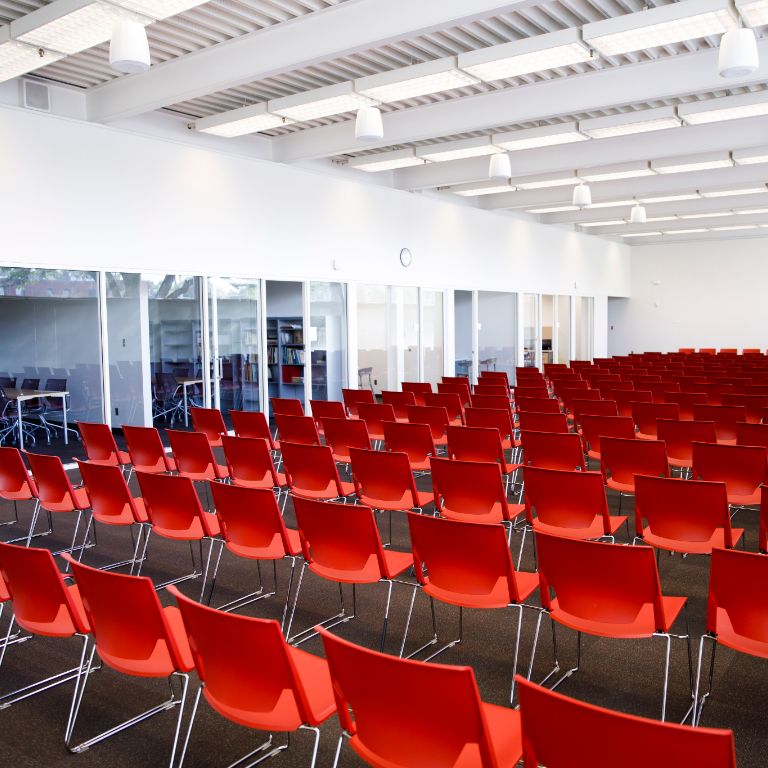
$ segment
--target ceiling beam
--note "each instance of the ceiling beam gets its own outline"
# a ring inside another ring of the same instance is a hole
[[[474,96],[388,113],[383,116],[385,140],[365,147],[388,147],[403,143],[553,117],[597,110],[618,105],[650,101],[723,88],[723,80],[718,76],[717,49],[698,53],[680,55],[645,63],[622,66]],[[273,157],[277,161],[290,163],[320,157],[327,157],[359,151],[361,147],[355,142],[353,121],[298,132],[274,139]],[[758,41],[761,65],[752,75],[728,81],[729,88],[768,80],[768,39]]]
[[[394,0],[348,0],[342,4],[308,14],[207,48],[153,67],[146,73],[116,79],[90,91],[88,97],[88,118],[97,122],[108,122],[149,111],[324,61],[492,14],[519,4],[522,0]]]
[[[726,213],[721,216],[701,219],[679,219],[663,222],[656,222],[641,226],[627,224],[623,226],[619,225],[596,228],[589,228],[589,233],[604,236],[611,236],[629,234],[647,231],[672,231],[699,228],[711,228],[725,226],[768,225],[768,215],[761,214],[734,215]],[[731,230],[735,231],[747,231],[745,230]]]

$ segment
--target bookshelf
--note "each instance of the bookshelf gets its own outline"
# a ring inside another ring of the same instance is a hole
[[[305,351],[303,321],[301,317],[268,317],[267,322],[267,363],[269,391],[269,397],[292,398],[303,399],[304,389]]]

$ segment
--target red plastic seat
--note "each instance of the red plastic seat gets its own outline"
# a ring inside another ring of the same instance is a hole
[[[569,698],[518,677],[524,760],[526,766],[545,765],[549,768],[573,768],[577,766],[621,766],[625,768],[645,768],[651,766],[695,765],[699,768],[736,768],[736,762],[733,733],[729,730],[699,729],[656,721],[610,710]],[[557,736],[553,737],[554,723]]]
[[[573,414],[575,403],[587,401],[597,402],[601,401],[601,396],[598,390],[582,388],[563,390],[560,397],[564,410],[569,414]]]
[[[662,381],[661,383],[653,383],[644,385],[644,389],[651,391],[653,396],[653,402],[662,404],[667,402],[666,395],[670,392],[680,392],[680,387],[679,383],[675,382]]]
[[[280,414],[275,414],[275,422],[280,439],[280,442],[290,442],[295,444],[312,445],[320,445],[321,441],[315,421],[311,416],[300,416]]]
[[[711,554],[713,547],[732,548],[742,535],[743,529],[732,529],[725,484],[721,482],[687,481],[659,477],[637,476],[636,481],[635,510],[635,538],[659,549],[696,554]]]
[[[536,467],[569,471],[580,470],[585,472],[586,468],[581,440],[578,434],[572,433],[541,432],[523,430],[520,435],[524,467]]]
[[[328,418],[341,419],[347,419],[347,414],[346,409],[343,403],[339,401],[321,400],[316,400],[312,399],[309,401],[312,415],[319,433],[323,433],[323,421]]]
[[[486,395],[509,398],[509,392],[504,384],[501,383],[497,384],[484,384],[481,379],[481,383],[479,383],[473,387],[473,393],[476,395],[481,395],[486,396]]]
[[[574,426],[578,432],[581,432],[581,422],[583,417],[587,415],[602,416],[619,416],[618,407],[615,400],[594,400],[590,401],[580,400],[573,401],[573,416]]]
[[[760,486],[765,482],[768,471],[768,452],[764,446],[740,446],[693,442],[692,447],[692,466],[694,479],[725,482],[729,504],[744,506],[760,504]]]
[[[220,410],[213,408],[205,408],[193,407],[189,410],[195,432],[202,432],[206,437],[211,447],[220,447],[222,435],[227,434],[228,431],[224,421]]]
[[[507,501],[506,486],[502,478],[500,466],[497,462],[463,461],[432,457],[431,462],[433,494],[435,507],[443,517],[456,520],[471,521],[482,523],[503,523],[509,527],[513,518],[524,510],[523,505],[509,505]]]
[[[222,610],[234,610],[245,606],[257,600],[274,595],[277,590],[277,578],[276,561],[287,558],[291,564],[290,576],[283,610],[281,627],[284,623],[293,579],[296,557],[302,552],[298,531],[286,527],[275,497],[270,489],[237,486],[217,483],[211,486],[222,542],[211,578],[211,586],[207,602],[211,603],[215,588],[223,549],[238,557],[257,562],[259,578],[259,590],[232,600],[218,607]],[[265,592],[260,565],[260,561],[272,561],[275,584],[273,592]]]
[[[570,432],[567,417],[564,413],[542,413],[530,411],[521,411],[518,415],[518,426],[521,431],[527,431],[557,433],[566,433]]]
[[[228,471],[226,466],[219,464],[207,439],[203,433],[174,430],[169,429],[167,432],[176,463],[176,467],[179,474],[196,482],[214,480],[223,480],[228,478]]]
[[[407,454],[402,452],[365,450],[352,448],[350,452],[355,491],[359,500],[363,503],[377,510],[400,511],[407,511],[411,509],[421,509],[429,504],[433,499],[432,493],[417,490]]]
[[[407,421],[407,406],[417,404],[415,392],[381,391],[382,403],[391,405],[394,409],[396,420],[402,422]],[[419,403],[423,405],[423,394]]]
[[[736,444],[736,436],[737,422],[746,422],[746,406],[701,404],[694,404],[693,409],[694,420],[701,421],[714,421],[716,436],[719,443]]]
[[[652,391],[646,390],[636,390],[619,390],[614,393],[614,398],[616,402],[620,416],[632,416],[632,407],[634,403],[642,402],[651,403],[653,399]]]
[[[183,618],[183,623],[191,645],[194,664],[201,682],[196,695],[185,742],[178,765],[182,766],[202,695],[216,713],[234,723],[257,730],[286,732],[290,733],[300,729],[313,731],[314,745],[310,766],[314,767],[319,745],[320,732],[318,726],[334,714],[336,709],[327,662],[323,659],[287,645],[277,622],[227,613],[201,605],[172,589]],[[265,759],[286,749],[287,745],[275,745],[271,738],[255,751]],[[255,755],[251,752],[234,764],[239,765]]]
[[[694,414],[693,410],[695,405],[705,404],[709,404],[709,396],[703,392],[682,392],[669,392],[665,394],[666,402],[679,404],[680,412],[680,418],[684,420],[694,420]]]
[[[384,582],[388,587],[380,645],[383,651],[385,644],[393,581],[414,564],[411,554],[383,548],[372,509],[366,506],[322,502],[295,497],[294,506],[304,560],[300,574],[286,634],[291,643],[299,644],[315,636],[317,624],[292,636],[291,631],[306,568],[319,577],[338,584],[341,598],[340,612],[321,622],[320,626],[330,628],[355,618],[356,596],[355,585]],[[345,608],[342,584],[353,584],[353,604],[351,614]]]
[[[447,441],[446,430],[450,423],[447,411],[443,406],[423,406],[415,405],[407,407],[408,421],[412,423],[426,424],[430,427],[433,439],[436,445],[445,445]]]
[[[584,415],[581,420],[583,437],[587,454],[591,458],[599,461],[601,457],[601,438],[606,437],[614,437],[628,439],[635,439],[634,423],[631,417],[623,416],[606,416]]]
[[[632,407],[632,416],[637,429],[636,438],[644,440],[658,440],[657,425],[658,418],[679,420],[679,407],[676,403],[642,402],[635,402]]]
[[[620,508],[623,494],[635,494],[635,476],[642,475],[661,477],[670,477],[669,466],[666,451],[666,446],[663,441],[641,440],[604,437],[601,440],[601,470],[606,486],[620,494]]]
[[[364,421],[366,425],[370,439],[374,441],[384,441],[384,422],[395,422],[395,413],[392,405],[381,403],[364,403],[362,402],[357,404],[357,414],[358,418]]]
[[[768,448],[768,424],[757,424],[745,422],[740,422],[736,424],[736,445],[745,445],[762,446]]]
[[[331,673],[342,732],[337,749],[333,768],[337,766],[343,740],[348,737],[351,749],[368,765],[383,768],[501,768],[516,765],[522,755],[519,714],[516,710],[485,703],[481,699],[472,668],[403,660],[358,646],[321,629],[326,656]],[[422,709],[415,729],[412,714],[402,704],[416,696]]]
[[[368,389],[363,390],[342,388],[343,402],[350,416],[357,417],[357,407],[359,403],[374,403],[375,399],[373,391]]]
[[[285,398],[271,397],[270,400],[273,415],[286,415],[301,416],[305,415],[302,401],[296,398]]]
[[[445,376],[443,381],[437,384],[437,394],[455,394],[459,396],[462,408],[470,404],[471,395],[469,380],[462,377],[453,377],[460,380],[445,381]],[[499,395],[508,397],[506,390],[502,384],[497,386],[487,387],[488,391],[481,392],[477,394]],[[425,396],[425,404],[430,404],[427,400]],[[477,390],[477,386],[473,389]]]
[[[460,607],[460,637],[428,655],[427,661],[461,642],[463,631],[463,608],[498,609],[512,607],[517,610],[517,631],[513,658],[510,702],[514,702],[514,675],[516,674],[523,617],[523,603],[538,589],[538,579],[535,573],[515,571],[508,544],[501,527],[497,525],[444,519],[410,513],[408,517],[416,578],[424,594],[435,600]],[[410,658],[439,643],[437,628],[433,621],[433,637],[430,642],[410,654]],[[403,656],[412,614],[412,600],[401,650]]]
[[[746,421],[752,423],[760,423],[762,418],[764,409],[768,406],[768,396],[762,395],[752,395],[744,394],[726,393],[722,395],[722,403],[725,405],[740,405],[746,407]]]
[[[402,382],[401,388],[404,393],[412,393],[414,396],[416,405],[424,405],[424,394],[433,392],[432,385],[427,382]]]
[[[765,588],[768,578],[768,557],[754,553],[716,548],[712,553],[710,564],[710,574],[706,624],[706,630],[700,639],[696,693],[697,709],[694,720],[699,723],[704,704],[711,693],[717,645],[722,645],[744,654],[763,659],[768,659],[768,592]],[[699,697],[705,640],[709,640],[712,645],[708,690],[703,696]]]
[[[255,411],[242,411],[230,410],[230,416],[235,434],[237,437],[259,438],[267,440],[271,451],[277,451],[280,447],[279,442],[274,440],[266,417],[264,413]]]
[[[328,500],[344,498],[354,493],[354,486],[350,483],[341,481],[330,446],[320,445],[315,446],[284,443],[282,447],[283,466],[290,490],[295,495]]]
[[[360,419],[336,418],[328,418],[323,420],[323,428],[326,445],[331,448],[334,460],[339,463],[349,464],[351,460],[349,454],[350,447],[354,447],[370,449],[372,445],[365,420]]]
[[[477,409],[492,409],[511,410],[511,405],[508,395],[503,395],[472,394],[470,400],[470,407]]]
[[[504,385],[509,393],[510,389],[510,384],[509,377],[506,371],[492,371],[480,370],[478,381],[483,384],[486,380],[494,384],[500,383]]]
[[[669,671],[669,653],[671,645],[671,629],[686,603],[686,598],[662,595],[654,551],[649,547],[633,547],[616,544],[595,542],[537,533],[536,541],[542,605],[555,625],[560,624],[577,632],[579,652],[576,666],[564,674],[561,681],[578,671],[580,665],[581,633],[603,637],[633,639],[659,637],[666,639],[667,654],[665,659],[661,719],[665,720]],[[688,642],[689,661],[692,657],[689,635],[675,634]],[[578,473],[584,478],[588,473]]]
[[[685,468],[690,468],[692,464],[692,442],[716,442],[715,422],[707,422],[666,419],[657,419],[657,437],[666,443],[668,459],[670,466]]]
[[[431,406],[444,407],[448,414],[449,421],[451,425],[460,425],[464,423],[464,406],[460,395],[453,393],[426,393],[424,397],[424,402],[425,406]]]
[[[132,466],[132,471],[149,473],[161,473],[177,471],[175,461],[171,455],[165,451],[158,430],[153,427],[142,427],[127,425],[123,425],[123,432],[126,442]]]
[[[116,466],[123,468],[131,463],[130,455],[126,452],[118,449],[110,426],[102,423],[78,422],[78,427],[82,440],[83,445],[88,461],[95,464],[104,464]]]
[[[461,461],[490,462],[498,463],[502,474],[507,477],[507,491],[511,476],[521,466],[507,461],[498,430],[493,428],[452,426],[447,430],[448,446],[448,454],[451,458]]]
[[[465,410],[466,427],[494,428],[498,430],[504,450],[508,450],[514,448],[516,444],[513,437],[514,429],[511,413],[509,409],[491,409],[470,407]]]
[[[233,484],[243,487],[275,490],[283,488],[288,484],[284,474],[277,472],[271,455],[268,442],[262,438],[240,437],[226,435],[221,439],[230,480]]]
[[[37,494],[37,488],[33,480],[28,473],[20,452],[17,448],[0,446],[0,499],[12,502],[14,507],[14,515],[12,520],[2,523],[4,525],[18,523],[18,502],[35,500],[33,516],[38,507]]]
[[[412,472],[420,472],[424,473],[430,471],[430,457],[438,454],[429,424],[391,422],[384,422],[384,440],[387,450],[407,454]],[[369,446],[356,446],[354,447],[371,448]]]
[[[524,411],[530,411],[540,413],[550,413],[557,414],[562,412],[558,400],[545,397],[516,397],[515,402],[515,407],[518,413]]]

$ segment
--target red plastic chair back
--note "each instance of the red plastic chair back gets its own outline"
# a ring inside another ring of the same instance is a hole
[[[632,416],[632,404],[639,402],[652,402],[653,398],[652,392],[647,390],[617,390],[614,394],[620,416]]]
[[[345,496],[330,446],[319,445],[302,445],[282,442],[281,447],[284,471],[292,493],[310,498],[319,498],[328,499],[339,498]]]
[[[751,395],[728,393],[722,394],[722,403],[725,405],[743,405],[746,409],[746,421],[752,423],[760,423],[763,415],[764,408],[768,407],[768,396],[758,395]]]
[[[424,397],[424,402],[425,406],[429,406],[444,407],[448,414],[449,420],[453,423],[463,423],[464,414],[464,410],[461,396],[455,393],[427,393]]]
[[[396,421],[394,409],[393,405],[382,403],[357,403],[358,417],[365,422],[369,435],[372,440],[384,440],[384,423]]]
[[[222,440],[223,447],[230,478],[233,483],[244,487],[270,489],[280,486],[280,481],[276,472],[268,443],[265,439],[248,437],[237,437],[225,435]]]
[[[605,416],[619,416],[616,400],[583,400],[579,399],[572,402],[572,409],[574,420],[574,425],[580,429],[582,417],[586,415]]]
[[[87,458],[91,462],[105,463],[117,466],[121,466],[120,453],[109,425],[102,423],[78,422],[78,426]]]
[[[429,457],[437,454],[437,449],[429,425],[415,423],[385,422],[384,427],[384,439],[387,450],[397,452],[405,453],[408,457],[412,470],[429,470]],[[371,448],[369,446],[356,446],[354,447]],[[454,428],[449,427],[448,431]]]
[[[123,673],[145,677],[166,677],[175,672],[185,672],[191,670],[191,659],[187,640],[183,633],[174,632],[170,624],[177,608],[162,608],[152,581],[147,577],[127,575],[97,569],[82,564],[68,556],[100,658],[105,664]]]
[[[555,399],[543,397],[532,398],[527,397],[516,397],[515,402],[517,412],[530,411],[541,413],[561,413],[559,402]]]
[[[53,512],[67,512],[86,509],[88,505],[80,500],[73,487],[59,457],[40,454],[26,453],[37,489],[41,507],[46,510]]]
[[[532,431],[522,430],[520,436],[525,466],[568,471],[580,470],[586,471],[585,462],[581,439],[576,433],[563,433]]]
[[[699,404],[694,404],[693,409],[694,420],[701,421],[713,421],[715,425],[716,436],[718,441],[728,441],[732,442],[736,440],[736,434],[737,422],[746,422],[746,406]]]
[[[597,402],[601,400],[599,390],[578,388],[580,389],[568,389],[563,391],[561,397],[562,403],[567,412],[573,412],[574,404],[578,402],[590,401]]]
[[[281,442],[289,442],[297,444],[310,445],[321,445],[320,438],[315,421],[312,417],[306,416],[299,416],[280,414],[275,414],[275,423],[278,430],[278,434]]]
[[[653,398],[653,402],[658,403],[667,403],[666,394],[669,392],[680,392],[680,385],[675,382],[670,382],[662,381],[662,383],[652,383],[644,385],[644,389],[651,391]]]
[[[432,385],[427,382],[402,382],[401,387],[402,391],[414,394],[416,405],[424,405],[424,393],[432,393]]]
[[[323,430],[326,443],[331,448],[335,462],[350,463],[349,451],[350,447],[370,449],[371,443],[366,421],[359,419],[335,418],[325,418],[323,422]]]
[[[680,419],[676,420],[670,419],[657,419],[657,432],[658,438],[666,443],[668,459],[671,465],[690,467],[692,460],[692,442],[716,442],[715,422],[688,421]]]
[[[496,428],[499,432],[502,441],[511,440],[514,431],[511,412],[509,409],[491,409],[470,407],[466,409],[465,414],[466,426],[471,427],[475,427]]]
[[[363,390],[343,388],[342,393],[344,404],[351,416],[357,416],[358,410],[359,403],[374,403],[375,399],[373,391],[368,389]]]
[[[226,477],[226,468],[219,465],[214,455],[211,447],[205,435],[198,432],[190,432],[168,429],[167,433],[175,459],[177,471],[181,474],[197,481],[219,479]]]
[[[727,488],[729,501],[735,504],[759,504],[759,487],[765,482],[768,471],[768,454],[764,446],[741,446],[693,442],[692,447],[692,462],[693,474],[697,479],[724,482]]]
[[[347,414],[346,409],[343,403],[339,401],[321,400],[310,400],[310,405],[312,416],[315,421],[318,431],[323,433],[323,422],[325,418],[343,419],[347,418]]]
[[[679,420],[679,406],[675,403],[643,402],[637,402],[632,405],[632,417],[638,430],[638,437],[642,437],[648,439],[657,439],[657,422],[658,418]]]
[[[270,401],[272,408],[273,415],[281,414],[285,415],[304,416],[304,411],[301,400],[294,398],[283,398],[271,397]]]
[[[89,462],[78,461],[78,466],[88,497],[94,519],[105,524],[128,525],[147,521],[139,508],[129,489],[120,466],[93,464]]]
[[[521,411],[518,415],[518,423],[520,430],[541,432],[564,433],[569,433],[569,428],[567,417],[564,413],[542,413],[531,411]]]
[[[588,531],[595,528],[596,519],[599,524],[598,536],[610,534],[610,523],[606,493],[601,474],[597,472],[565,471],[534,467],[526,467],[524,472],[526,485],[525,493],[526,516],[529,523],[533,523],[534,514],[540,523],[553,529],[562,529],[562,535],[577,536],[579,531],[584,531],[586,536],[592,536]]]
[[[489,737],[482,704],[472,668],[405,660],[358,646],[320,629],[331,674],[341,727],[350,735],[350,747],[370,765],[410,768],[455,766],[469,754],[473,757],[471,764],[491,768],[500,768]],[[412,713],[406,712],[402,705],[405,692],[417,692],[423,711],[420,715],[418,728],[413,727]],[[408,738],[393,738],[393,734],[408,734]]]
[[[464,379],[460,382],[456,382],[452,381],[448,382],[444,381],[437,384],[437,394],[455,394],[459,396],[462,408],[470,403],[470,388],[468,379]],[[490,387],[488,388],[498,390],[485,393],[494,395],[508,396],[502,384],[497,387]],[[425,397],[425,404],[430,404],[426,399]]]
[[[407,453],[365,450],[352,448],[350,452],[352,469],[356,493],[361,501],[377,509],[404,510],[421,507]]]
[[[49,550],[0,543],[0,576],[12,600],[15,619],[21,628],[36,635],[59,637],[69,637],[77,633],[86,634],[90,631],[85,617],[79,609],[72,588],[68,587]]]
[[[511,410],[510,401],[508,395],[498,395],[472,394],[470,400],[470,406],[474,408],[494,409]]]
[[[228,432],[220,410],[213,408],[203,408],[191,407],[190,414],[195,431],[203,433],[211,446],[221,446],[221,436]]]
[[[521,381],[515,388],[514,393],[515,403],[520,398],[543,399],[549,398],[549,391],[543,380],[539,384],[533,385]]]
[[[382,391],[381,395],[383,403],[391,405],[394,410],[396,419],[400,421],[407,421],[407,407],[410,405],[415,405],[417,402],[415,393],[406,391],[401,392],[393,391]],[[423,404],[423,393],[421,399],[421,404]]]
[[[475,395],[502,397],[509,399],[509,392],[503,384],[486,384],[480,383],[474,386],[473,391]]]
[[[589,449],[590,455],[594,458],[600,458],[602,437],[615,437],[629,439],[635,439],[634,423],[631,417],[619,416],[606,416],[584,415],[581,419],[582,431],[585,443]]]
[[[485,383],[487,381],[494,384],[499,383],[503,384],[506,388],[508,393],[510,390],[510,383],[508,375],[506,371],[487,371],[483,370],[479,372],[479,377],[478,379],[479,383]]]
[[[460,520],[487,522],[502,522],[510,519],[504,482],[498,462],[463,461],[432,457],[431,462],[431,472],[435,506],[444,517]]]
[[[644,440],[601,437],[601,469],[605,483],[610,481],[621,486],[620,490],[632,493],[635,488],[635,475],[646,475],[654,477],[669,477],[669,466],[665,442],[656,440]]]
[[[255,411],[242,411],[230,410],[230,416],[236,436],[241,437],[266,439],[271,450],[275,450],[276,448],[267,419],[264,413]]]
[[[142,427],[127,425],[123,425],[123,431],[131,461],[135,471],[162,473],[174,470],[176,465],[169,460],[169,454],[166,453],[157,429],[153,427]]]
[[[711,551],[711,543],[718,530],[722,530],[722,541],[728,549],[734,545],[725,483],[643,476],[635,478],[635,530],[637,537],[644,534],[643,520],[647,520],[648,532],[657,539],[662,539],[680,551],[705,553]]]
[[[518,677],[520,707],[525,767],[545,765],[549,768],[571,768],[578,766],[641,768],[652,765],[695,765],[700,768],[736,768],[734,740],[732,731],[690,727],[657,721],[613,711],[572,699]],[[553,723],[557,729],[557,737],[553,738]]]
[[[21,455],[18,449],[12,447],[0,446],[0,498],[10,501],[16,501],[29,500],[37,496],[37,489],[33,480],[28,474]]]
[[[503,448],[498,430],[493,428],[450,426],[447,431],[448,443],[448,454],[453,459],[461,461],[494,462],[499,464],[504,474],[508,471]]]
[[[450,422],[446,408],[439,406],[421,406],[416,405],[407,407],[408,421],[412,423],[428,424],[431,430],[433,438],[436,443],[444,444],[446,440],[446,430]]]
[[[682,391],[680,392],[670,392],[666,393],[666,401],[678,404],[680,411],[680,418],[684,420],[694,420],[693,407],[698,404],[709,404],[709,397],[706,393],[700,392],[688,392]]]
[[[743,445],[762,446],[768,449],[768,424],[757,424],[744,422],[736,423],[736,445]]]

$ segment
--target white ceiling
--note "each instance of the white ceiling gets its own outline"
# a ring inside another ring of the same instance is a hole
[[[216,0],[147,27],[153,66],[147,75],[117,77],[108,64],[108,43],[62,59],[35,72],[34,76],[87,90],[91,117],[104,121],[158,109],[194,119],[370,75],[598,21],[668,4],[665,0],[569,0],[501,2],[474,0],[269,0]],[[689,103],[768,89],[768,40],[762,27],[758,32],[763,64],[755,75],[735,82],[720,79],[716,70],[717,38],[705,38],[613,57],[596,57],[585,63],[382,105],[386,140],[369,147],[357,145],[353,136],[354,112],[286,125],[267,132],[276,162],[315,160],[344,165],[356,157],[565,122]],[[768,233],[768,163],[591,183],[593,199],[598,202],[696,194],[697,198],[647,204],[648,217],[666,219],[644,225],[611,224],[583,228],[593,234],[614,237],[656,231],[674,233],[630,239],[634,243],[673,239]],[[597,166],[768,145],[768,116],[746,119],[511,153],[515,177],[547,173],[575,173]],[[392,186],[410,190],[433,189],[455,200],[494,210],[525,210],[568,206],[571,186],[459,198],[454,192],[480,186],[487,177],[487,156],[417,166],[387,173]],[[544,223],[572,226],[629,219],[629,205],[537,214]],[[7,24],[44,5],[40,0],[0,0],[0,24]],[[716,198],[698,196],[710,188],[764,188],[761,194]],[[765,208],[766,213],[741,213]]]

